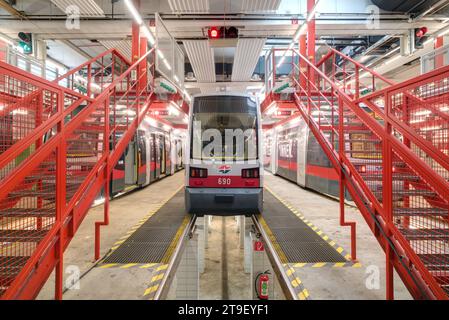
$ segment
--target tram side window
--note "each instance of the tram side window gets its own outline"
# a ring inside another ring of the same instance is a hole
[[[323,167],[331,167],[331,165],[330,161],[326,155],[313,134],[310,134],[309,137],[307,155],[307,164],[312,165]]]

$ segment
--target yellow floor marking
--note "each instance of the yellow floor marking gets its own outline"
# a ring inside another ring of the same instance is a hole
[[[181,236],[188,224],[190,220],[190,216],[185,216],[177,232],[171,242],[164,256],[161,261],[163,263],[168,263],[176,247],[176,245],[181,237]]]
[[[154,286],[147,288],[144,293],[144,296],[148,295],[153,292],[157,291],[159,285],[154,285]]]
[[[335,250],[339,253],[343,252],[343,248],[341,247],[339,247]]]
[[[287,263],[288,261],[287,257],[286,256],[271,230],[264,219],[264,218],[259,215],[259,219],[260,223],[266,232],[270,240],[280,259],[281,263]]]
[[[293,266],[299,268],[306,266],[305,265],[307,264],[305,263],[298,263]]]
[[[138,264],[136,263],[129,263],[127,264],[126,264],[120,267],[120,268],[125,269],[127,269],[136,265]]]
[[[151,282],[154,282],[160,280],[164,277],[164,273],[159,274],[157,275],[152,277]]]
[[[156,263],[150,263],[140,266],[140,268],[144,269],[152,267],[156,265]]]
[[[336,263],[335,262],[334,267],[342,267],[346,264],[343,262],[339,262],[341,263]]]
[[[316,268],[325,266],[327,264],[322,262],[320,263],[315,263],[312,267]]]
[[[168,268],[168,266],[169,265],[166,264],[162,265],[157,268],[156,267],[156,271],[159,271],[164,270]]]
[[[309,293],[308,293],[307,289],[304,289],[303,291],[298,294],[299,299],[301,300],[305,300],[309,297]]]
[[[300,279],[297,277],[291,282],[292,284],[292,286],[296,288],[298,286],[302,283]]]
[[[117,263],[108,263],[110,264],[105,264],[100,266],[100,268],[104,268],[103,269],[112,267],[117,265]]]

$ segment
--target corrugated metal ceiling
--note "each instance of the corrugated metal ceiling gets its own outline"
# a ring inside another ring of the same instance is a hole
[[[100,43],[108,49],[112,49],[115,48],[127,58],[131,61],[131,41],[127,40],[99,40]]]
[[[192,67],[193,71],[198,82],[216,82],[214,55],[213,48],[210,47],[208,40],[184,40],[183,43]]]
[[[57,6],[61,10],[65,13],[68,13],[67,10],[71,13],[76,13],[76,11],[68,10],[71,6],[79,9],[79,13],[81,17],[105,17],[104,12],[100,6],[93,0],[51,0],[51,2]]]
[[[241,3],[241,12],[251,13],[264,12],[273,12],[277,10],[278,10],[279,6],[280,6],[281,0],[242,0]]]
[[[210,5],[209,0],[168,0],[170,8],[171,9],[173,13],[208,13],[210,9]]]
[[[266,41],[266,38],[240,38],[238,41],[234,59],[232,74],[232,81],[249,81],[254,71],[256,65],[259,59],[260,54]]]

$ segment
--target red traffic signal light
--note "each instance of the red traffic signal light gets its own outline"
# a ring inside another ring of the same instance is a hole
[[[428,31],[428,28],[426,27],[423,27],[416,29],[416,37],[420,38],[424,36]]]
[[[208,35],[210,39],[216,39],[220,38],[220,33],[219,29],[218,29],[215,27],[210,27],[208,31]]]
[[[208,35],[209,39],[225,39],[238,38],[238,29],[235,27],[223,27],[225,26],[219,27],[217,27],[213,26],[215,27],[210,27],[208,30]]]

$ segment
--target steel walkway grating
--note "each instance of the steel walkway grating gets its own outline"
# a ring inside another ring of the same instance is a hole
[[[186,216],[184,202],[184,190],[181,190],[174,196],[152,216],[133,233],[115,250],[102,262],[105,263],[117,263],[121,264],[134,263],[160,263],[172,247],[172,242],[181,226],[183,221]]]
[[[264,211],[262,215],[267,225],[270,230],[265,230],[270,232],[279,246],[278,250],[283,251],[278,253],[280,257],[288,261],[281,261],[284,263],[308,263],[329,262],[331,263],[344,262],[348,261],[340,254],[328,243],[299,218],[270,192],[264,191]]]

